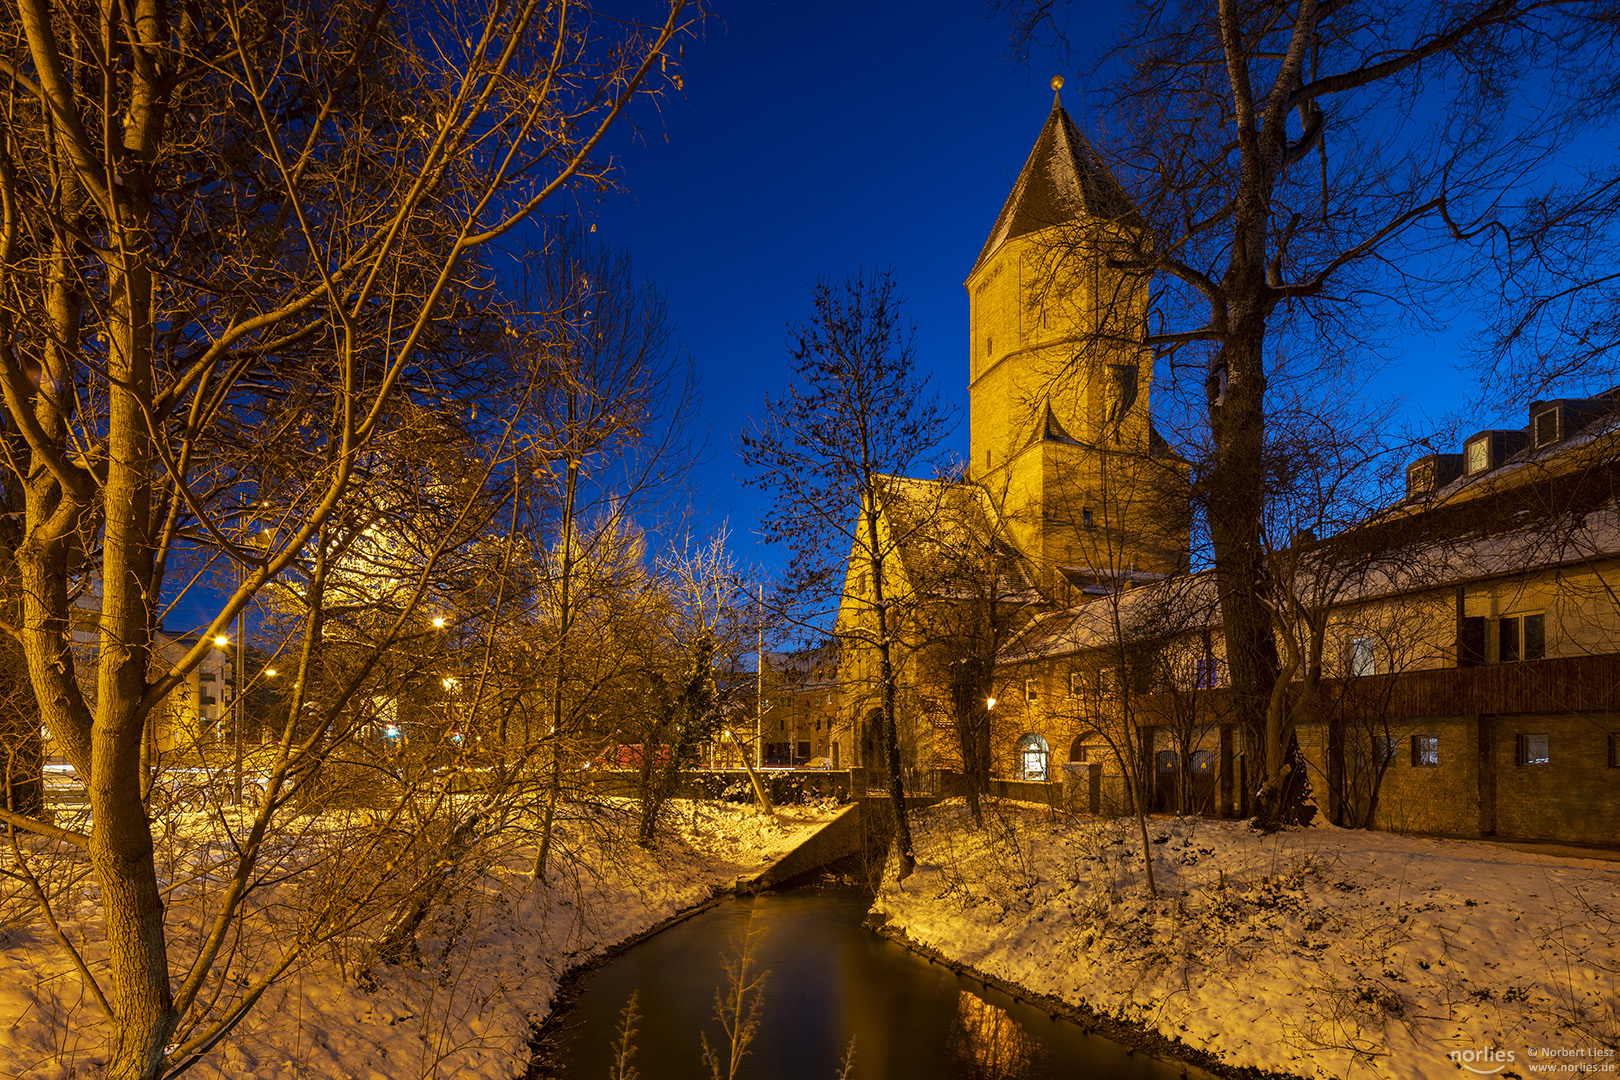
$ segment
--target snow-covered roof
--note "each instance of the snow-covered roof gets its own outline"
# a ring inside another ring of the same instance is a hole
[[[1075,607],[1038,615],[1005,649],[997,662],[1012,663],[1072,655],[1113,643],[1116,623],[1128,633],[1145,639],[1182,634],[1220,624],[1213,571],[1177,577],[1087,601]]]
[[[1273,583],[1291,588],[1309,607],[1322,603],[1335,607],[1372,602],[1474,581],[1548,572],[1594,560],[1620,558],[1620,465],[1599,460],[1588,468],[1502,488],[1474,498],[1414,509],[1318,542],[1303,551],[1287,583],[1274,571]],[[1120,628],[1140,639],[1172,636],[1219,625],[1220,619],[1212,571],[1138,585],[1125,592],[1088,600],[1075,608],[1039,615],[1002,653],[1003,664],[1066,656],[1113,644],[1116,603]]]

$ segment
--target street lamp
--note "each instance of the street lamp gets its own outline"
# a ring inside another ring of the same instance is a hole
[[[997,699],[993,697],[989,697],[987,700],[987,710],[993,710],[996,704]]]

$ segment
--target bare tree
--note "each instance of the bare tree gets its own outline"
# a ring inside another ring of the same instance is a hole
[[[285,956],[228,1001],[211,1001],[215,965],[234,936],[290,769],[313,743],[292,738],[318,666],[331,573],[365,531],[367,473],[379,474],[380,439],[397,425],[394,403],[433,383],[435,346],[459,321],[439,321],[483,284],[471,257],[576,181],[612,182],[600,142],[634,97],[655,83],[690,15],[678,0],[652,25],[600,21],[572,3],[470,12],[347,2],[321,7],[239,4],[203,11],[142,3],[117,9],[21,0],[0,16],[9,73],[0,170],[0,389],[23,529],[12,549],[23,607],[17,626],[42,719],[86,783],[93,817],[82,833],[6,811],[6,823],[85,850],[100,884],[111,972],[107,990],[81,965],[88,991],[114,1022],[107,1076],[146,1079],[181,1071],[219,1043],[293,960]],[[204,936],[190,956],[171,956],[139,757],[148,715],[212,647],[203,640],[155,678],[149,670],[152,636],[172,554],[195,542],[241,567],[240,583],[209,623],[207,637],[224,633],[254,595],[299,563],[309,567],[298,682],[265,808],[242,836]],[[93,703],[81,688],[70,640],[75,588],[88,578],[100,583]],[[381,639],[404,632],[446,537],[436,543]],[[328,727],[368,674],[364,665],[318,705]],[[277,471],[255,472],[254,459],[269,447],[297,448]],[[470,473],[489,475],[502,450]]]
[[[894,606],[905,594],[896,578],[896,546],[910,537],[894,534],[882,511],[886,487],[897,478],[931,469],[940,459],[939,443],[949,427],[950,415],[915,372],[912,336],[900,323],[900,300],[891,271],[854,275],[837,284],[823,279],[813,287],[810,319],[789,330],[796,380],[780,399],[767,399],[764,417],[749,422],[741,441],[742,455],[754,474],[748,482],[774,494],[762,525],[767,542],[790,544],[794,552],[785,575],[785,590],[813,606],[832,597],[855,612],[853,619],[840,618],[840,657],[858,651],[875,657],[884,756],[895,814],[902,876],[909,874],[915,861],[905,799],[899,731],[901,613]]]
[[[672,328],[661,293],[635,280],[628,255],[597,244],[578,223],[551,231],[544,251],[528,265],[525,324],[518,335],[514,360],[527,370],[522,385],[537,383],[540,391],[522,405],[532,417],[525,430],[542,477],[541,518],[530,525],[556,532],[547,603],[553,622],[549,724],[541,735],[546,801],[535,865],[536,877],[544,879],[550,850],[550,832],[561,793],[565,756],[558,750],[583,708],[568,666],[578,656],[576,569],[621,534],[627,515],[638,510],[682,472],[690,450],[685,424],[697,402],[691,364],[671,342]]]

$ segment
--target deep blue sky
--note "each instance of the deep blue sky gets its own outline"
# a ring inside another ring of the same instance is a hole
[[[807,315],[810,286],[819,275],[839,277],[862,268],[894,266],[915,329],[919,362],[961,418],[947,449],[964,457],[967,445],[967,297],[962,284],[1050,110],[1052,75],[1064,75],[1063,103],[1081,128],[1094,133],[1100,126],[1080,67],[1037,56],[1027,67],[1009,61],[1006,20],[989,17],[984,0],[823,0],[815,3],[720,0],[700,39],[685,47],[684,94],[641,104],[611,140],[623,189],[584,203],[601,239],[632,252],[636,270],[661,288],[701,377],[707,455],[696,473],[692,509],[703,532],[730,520],[733,550],[741,562],[774,571],[786,554],[754,542],[763,497],[738,483],[737,432],[789,380],[786,325]],[[1458,340],[1396,340],[1392,364],[1373,381],[1372,392],[1406,394],[1408,416],[1438,415],[1463,409],[1478,397],[1474,378],[1459,370]],[[1116,33],[1120,12],[1104,4],[1089,12],[1074,3],[1070,29],[1082,58]]]
[[[967,298],[962,284],[1051,107],[1050,71],[1019,68],[1007,60],[1005,24],[988,17],[983,0],[944,0],[938,4],[728,3],[686,53],[684,98],[665,101],[661,119],[642,110],[640,137],[619,143],[624,191],[589,209],[607,241],[630,248],[638,269],[661,287],[701,373],[709,453],[699,475],[694,508],[712,525],[727,517],[742,561],[776,565],[783,553],[754,548],[761,496],[738,483],[737,435],[744,421],[789,382],[786,324],[807,316],[810,286],[820,274],[838,278],[862,268],[893,266],[915,329],[919,361],[944,397],[963,408],[950,448],[963,457],[967,448],[966,381]],[[1088,122],[1078,77],[1068,71],[1064,102],[1079,122]]]
[[[842,276],[863,267],[894,266],[916,329],[919,360],[944,396],[963,410],[951,449],[966,456],[967,298],[962,284],[1051,107],[1051,75],[1064,75],[1063,102],[1081,128],[1095,132],[1100,120],[1087,103],[1084,73],[1038,57],[1026,68],[1009,61],[1005,20],[989,18],[984,0],[940,0],[936,3],[723,3],[701,41],[686,47],[684,96],[666,99],[660,114],[641,108],[636,137],[617,140],[623,190],[585,208],[606,241],[631,250],[637,269],[661,287],[701,374],[709,452],[698,474],[694,508],[710,528],[729,517],[739,558],[774,568],[785,555],[753,542],[762,497],[738,484],[737,432],[789,378],[785,325],[807,315],[809,286],[819,275]],[[1409,396],[1413,412],[1436,414],[1458,409],[1474,392],[1472,378],[1458,371],[1455,344],[1417,339],[1403,344],[1380,383]],[[1118,11],[1102,5],[1072,21],[1080,53],[1113,37]]]

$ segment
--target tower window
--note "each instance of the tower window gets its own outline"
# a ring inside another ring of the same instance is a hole
[[[986,336],[986,356],[990,355],[993,351],[993,337]]]
[[[1085,528],[1090,528],[1094,527],[1094,521],[1092,509],[1087,508],[1082,510],[1082,523]]]

